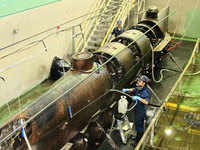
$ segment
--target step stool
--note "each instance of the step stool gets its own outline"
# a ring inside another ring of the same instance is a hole
[[[125,136],[125,132],[122,126],[123,123],[126,122],[127,122],[128,128],[129,131],[131,129],[131,125],[126,114],[116,113],[118,114],[114,114],[113,117],[113,119],[110,132],[109,134],[111,134],[111,132],[115,130],[119,130],[120,136],[123,143],[124,144],[128,143],[127,142],[127,136]],[[117,126],[115,127],[114,128],[115,122]]]

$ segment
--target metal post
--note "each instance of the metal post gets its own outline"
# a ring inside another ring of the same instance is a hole
[[[83,42],[85,45],[85,38],[83,32],[82,25],[80,23],[79,27],[80,26],[81,35],[82,35]]]
[[[150,138],[150,144],[153,148],[154,143],[153,145],[154,131],[155,124],[153,124],[151,129]]]
[[[83,25],[79,24],[72,27],[72,49],[74,53],[76,51],[76,47],[75,38],[80,35],[82,36],[83,44],[85,44],[85,38],[83,32],[82,26]],[[76,34],[75,33],[75,27],[79,27],[80,28],[80,32]]]
[[[80,29],[82,37],[83,43],[82,42],[82,47],[80,48],[82,48],[86,45],[86,41],[83,31],[82,25],[80,23]]]
[[[75,38],[74,40],[75,36],[75,26],[73,26],[72,29],[72,51],[75,52]]]
[[[28,150],[32,150],[31,146],[27,137],[24,126],[23,125],[23,119],[21,119],[22,130],[23,128],[22,132],[24,136],[26,143],[28,147]]]
[[[43,39],[42,41],[43,45],[45,49],[43,50],[47,51],[47,48],[45,43]]]
[[[137,22],[139,22],[141,18],[141,14],[145,11],[145,0],[138,0],[137,14]]]
[[[194,56],[192,61],[192,65],[195,65],[196,59],[197,54],[198,56],[199,46],[199,39],[197,39],[197,43],[196,41],[197,46],[195,50],[195,56]]]
[[[121,122],[120,120],[117,120],[117,126],[119,129],[121,138],[123,143],[126,144],[126,138],[123,131],[122,127]]]

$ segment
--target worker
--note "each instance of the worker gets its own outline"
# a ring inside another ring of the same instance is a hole
[[[137,79],[137,83],[135,88],[126,89],[122,89],[122,92],[131,92],[135,95],[132,98],[132,100],[137,102],[137,103],[134,110],[134,117],[135,115],[134,121],[135,127],[137,134],[135,139],[135,143],[134,146],[136,146],[140,140],[143,135],[144,131],[144,121],[146,117],[146,105],[149,103],[151,95],[150,96],[150,91],[147,86],[147,85],[150,80],[147,76],[143,75],[138,78]]]
[[[114,35],[116,37],[120,35],[120,34],[124,32],[124,28],[122,26],[122,22],[123,21],[119,20],[117,21],[117,25],[113,30],[111,34],[112,35]]]

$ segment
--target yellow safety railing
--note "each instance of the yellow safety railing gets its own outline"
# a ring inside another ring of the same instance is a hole
[[[98,17],[97,15],[101,12],[101,8],[103,8],[104,4],[105,6],[106,0],[96,0],[90,7],[89,11],[90,15],[86,16],[88,17],[84,19],[86,20],[82,22],[84,23],[81,24],[82,28],[82,32],[83,32],[85,38],[87,38],[88,35],[90,30],[87,28],[91,28],[93,24],[97,19]],[[77,49],[81,49],[80,48],[83,43],[84,45],[86,41],[86,39],[81,39],[83,38],[79,39],[79,41],[75,46],[77,51]],[[92,13],[92,12],[96,12],[97,13]]]
[[[127,0],[124,0],[122,4],[122,7],[118,10],[117,14],[113,20],[107,32],[105,37],[102,42],[101,45],[102,46],[108,41],[106,40],[111,40],[109,39],[108,38],[108,37],[111,33],[114,28],[117,21],[118,20],[120,19],[120,21],[121,19],[123,24],[121,25],[124,25],[126,19],[130,12],[130,11],[134,6],[134,4],[135,0],[131,0],[127,2]]]
[[[85,37],[84,39],[80,39],[78,43],[79,44],[75,46],[76,48],[76,52],[80,50],[82,45],[83,46],[84,46],[88,40],[89,36],[89,34],[91,33],[92,27],[93,29],[96,24],[97,24],[100,14],[102,14],[104,12],[104,8],[108,5],[111,0],[96,0],[94,4],[91,5],[91,9],[90,10],[89,8],[90,12],[94,12],[95,10],[99,10],[95,12],[97,13],[92,13],[87,17],[82,25],[84,37]]]
[[[93,24],[95,25],[93,26],[94,28],[101,22],[101,18],[100,17],[96,17],[96,18]],[[113,0],[107,0],[107,1],[103,3],[105,4],[101,7],[105,7],[105,8],[111,4],[109,3]],[[101,13],[102,14],[104,14],[106,9],[103,9]],[[85,44],[88,42],[89,38],[88,36],[86,43],[85,41]]]

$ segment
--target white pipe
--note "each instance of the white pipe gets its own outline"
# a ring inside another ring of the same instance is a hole
[[[29,150],[32,150],[31,146],[27,137],[23,124],[23,119],[21,119],[22,130],[22,134],[23,134],[27,145]]]

